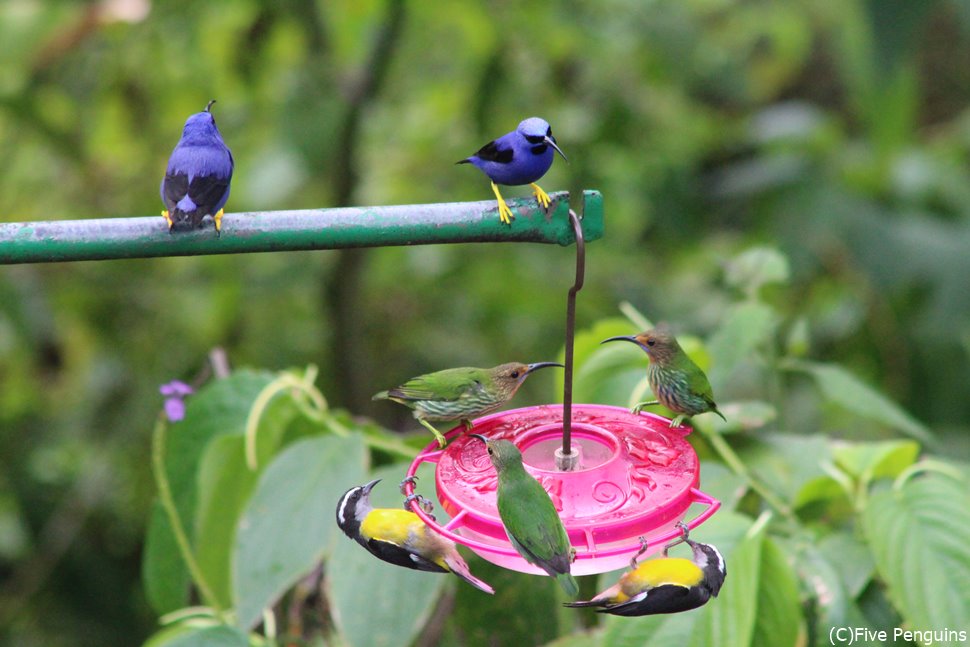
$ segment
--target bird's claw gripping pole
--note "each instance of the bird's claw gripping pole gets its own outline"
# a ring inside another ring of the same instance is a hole
[[[585,243],[582,226],[579,218],[573,209],[569,209],[568,216],[575,233],[576,253],[576,268],[574,285],[569,289],[567,300],[565,342],[563,404],[563,447],[555,451],[556,468],[561,471],[571,471],[579,467],[579,451],[571,446],[572,390],[573,380],[575,323],[576,295],[583,287],[585,275]]]

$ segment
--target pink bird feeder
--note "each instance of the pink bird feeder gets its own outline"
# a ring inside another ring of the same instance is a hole
[[[690,428],[669,428],[669,419],[650,414],[631,415],[626,409],[601,405],[575,405],[572,415],[572,441],[577,454],[571,471],[558,470],[555,455],[563,440],[563,406],[545,405],[492,414],[474,421],[474,432],[490,438],[505,438],[515,443],[523,454],[525,469],[545,487],[561,517],[577,556],[571,571],[576,576],[622,569],[639,549],[642,536],[657,550],[668,541],[681,535],[675,524],[683,519],[694,503],[707,506],[687,524],[692,529],[714,514],[721,503],[699,490],[699,460],[686,438]],[[435,478],[438,500],[451,519],[442,526],[415,505],[414,510],[433,529],[499,566],[527,573],[544,573],[521,558],[508,540],[496,507],[497,475],[481,442],[464,434],[460,425],[446,434],[451,442],[443,451],[433,441],[412,463],[407,476],[414,476],[423,462],[435,464]]]
[[[555,505],[577,556],[570,571],[577,576],[623,569],[641,548],[641,537],[649,543],[647,554],[658,551],[666,542],[682,535],[677,525],[695,504],[706,506],[686,524],[692,530],[712,516],[720,506],[720,502],[699,490],[699,460],[687,439],[690,427],[669,428],[670,419],[647,413],[634,415],[624,408],[590,404],[572,405],[572,383],[575,298],[583,283],[585,258],[582,230],[575,212],[569,211],[577,242],[576,279],[567,301],[564,391],[563,404],[522,408],[488,415],[473,421],[474,432],[490,438],[504,438],[514,443],[522,453],[525,469],[543,485]],[[496,506],[497,475],[480,440],[464,435],[464,426],[455,427],[445,435],[451,441],[443,450],[433,441],[415,458],[406,475],[413,477],[424,462],[434,464],[436,491],[441,505],[451,518],[443,526],[416,505],[411,508],[429,527],[499,566],[526,573],[545,574],[519,555],[508,540]],[[405,485],[405,494],[414,494],[413,481]]]

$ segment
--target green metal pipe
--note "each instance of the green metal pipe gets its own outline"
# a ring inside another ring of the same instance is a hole
[[[217,237],[209,219],[200,231],[169,233],[163,217],[146,217],[12,223],[0,223],[0,264],[9,264],[282,251],[475,242],[528,242],[567,245],[575,243],[575,235],[569,220],[570,198],[568,191],[551,194],[553,201],[548,216],[531,197],[508,201],[516,217],[511,226],[500,223],[495,201],[299,210],[226,214],[222,221],[222,237]],[[603,203],[599,191],[583,191],[583,205],[573,205],[574,210],[582,212],[583,235],[587,242],[603,236]]]

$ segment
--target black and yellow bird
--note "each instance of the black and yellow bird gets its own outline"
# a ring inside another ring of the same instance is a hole
[[[597,607],[597,612],[623,616],[637,616],[674,613],[690,610],[704,605],[712,597],[717,597],[726,576],[726,563],[717,548],[712,545],[689,540],[687,526],[680,524],[684,536],[664,546],[662,558],[641,561],[638,565],[635,560],[646,548],[646,544],[631,562],[632,570],[624,573],[616,584],[598,594],[590,600],[564,603],[568,607]],[[693,551],[692,559],[667,557],[670,547],[686,541]]]
[[[408,509],[396,509],[374,508],[370,501],[370,492],[381,479],[376,479],[364,485],[351,488],[339,500],[336,511],[337,524],[342,531],[380,559],[395,565],[423,571],[443,573],[451,572],[475,587],[489,594],[495,593],[492,587],[472,575],[467,564],[459,553],[454,542],[430,529],[416,514]]]

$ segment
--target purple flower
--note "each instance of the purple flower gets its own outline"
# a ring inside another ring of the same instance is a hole
[[[165,397],[164,408],[167,418],[172,422],[176,422],[182,420],[185,414],[185,409],[184,398],[193,393],[192,387],[185,383],[177,380],[174,380],[159,387],[159,392]]]

